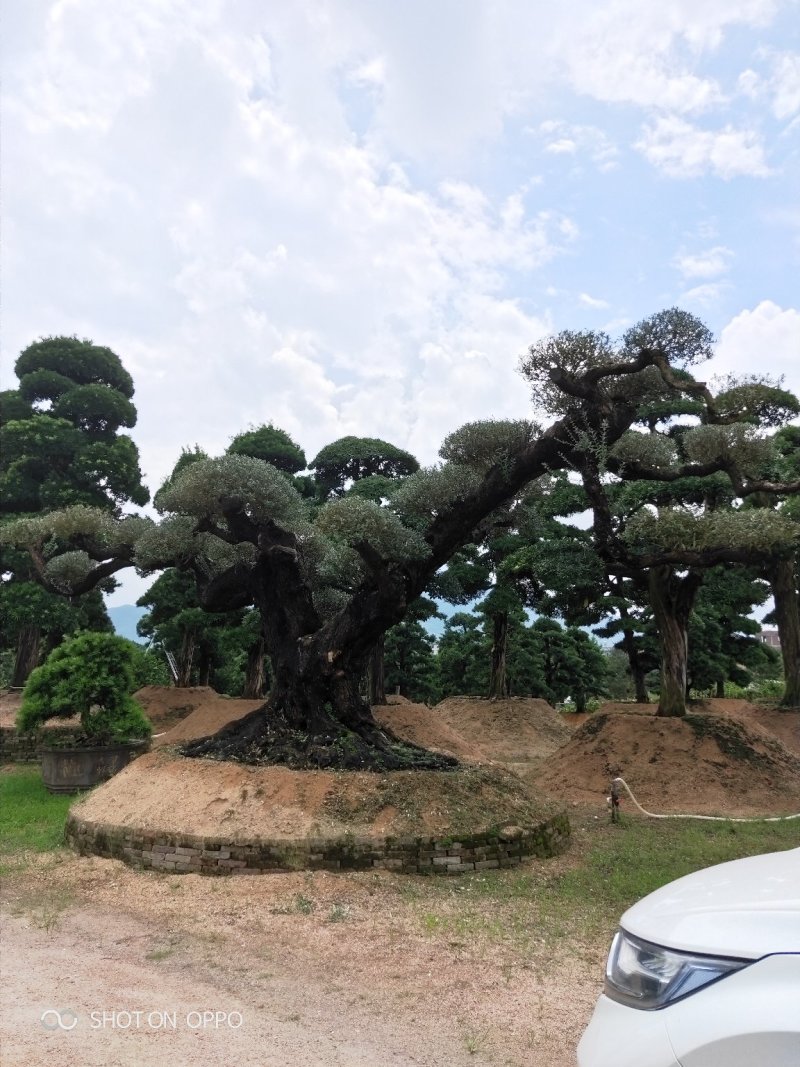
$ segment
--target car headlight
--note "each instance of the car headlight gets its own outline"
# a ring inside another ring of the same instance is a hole
[[[656,1010],[676,1001],[721,978],[746,966],[753,961],[691,954],[673,950],[644,941],[620,929],[613,940],[606,969],[605,992],[607,996],[626,1005],[645,1010]]]

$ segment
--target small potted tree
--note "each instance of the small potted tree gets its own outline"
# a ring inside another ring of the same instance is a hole
[[[130,695],[135,687],[132,650],[129,642],[110,633],[86,632],[66,640],[51,653],[43,665],[31,672],[16,723],[20,731],[38,730],[49,720],[80,717],[80,728],[62,744],[41,746],[43,784],[51,793],[66,793],[88,788],[109,778],[120,770],[146,746],[151,733],[151,727],[141,708]]]

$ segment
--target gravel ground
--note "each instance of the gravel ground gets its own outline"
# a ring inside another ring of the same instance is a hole
[[[574,1050],[598,992],[606,942],[590,945],[567,935],[557,955],[549,942],[526,930],[521,941],[452,926],[430,880],[387,875],[310,873],[224,879],[136,872],[115,861],[61,855],[44,858],[9,879],[3,908],[2,1005],[2,1067],[146,1067],[150,1064],[201,1067],[368,1067],[481,1063],[517,1067],[575,1067]]]

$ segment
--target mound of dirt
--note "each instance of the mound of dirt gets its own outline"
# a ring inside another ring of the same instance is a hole
[[[218,694],[210,687],[195,687],[187,688],[147,687],[135,693],[135,698],[142,703],[146,713],[153,723],[155,732],[154,745],[175,744],[214,734],[229,723],[240,719],[263,704],[263,699],[236,699]]]
[[[696,713],[709,713],[738,719],[746,725],[775,736],[794,754],[800,756],[800,710],[782,711],[773,706],[765,706],[754,704],[742,699],[726,698],[711,698],[691,704],[690,711]],[[656,707],[655,703],[642,704],[623,702],[606,702],[598,709],[599,713],[619,712],[631,715],[655,716]],[[564,718],[576,726],[581,725],[589,716],[568,715]]]
[[[461,697],[449,697],[437,705],[433,710],[449,728],[464,737],[468,743],[481,749],[488,758],[507,765],[524,765],[551,755],[572,736],[572,732],[555,709],[544,700],[533,698],[512,698],[501,700]]]
[[[540,787],[563,800],[602,806],[613,776],[622,775],[643,807],[651,811],[730,815],[788,814],[800,811],[800,759],[773,734],[730,714],[693,713],[680,720],[656,718],[651,704],[650,715],[598,712],[577,729],[571,740],[551,757],[537,780]]]
[[[173,714],[179,715],[179,721],[153,740],[155,746],[171,745],[213,734],[261,705],[263,701],[234,699],[220,696],[209,688],[179,689],[147,687],[136,694],[154,723],[166,723]],[[387,705],[373,707],[376,720],[399,737],[435,751],[453,755],[466,762],[485,763],[490,760],[479,746],[470,743],[449,727],[435,711],[423,705],[413,703],[400,696],[390,696]]]
[[[554,801],[532,797],[518,777],[500,768],[463,767],[453,771],[404,771],[381,774],[364,772],[296,771],[280,766],[254,766],[185,758],[160,750],[144,755],[72,807],[73,814],[89,822],[152,831],[224,838],[231,841],[298,839],[308,837],[340,838],[349,835],[372,837],[477,833],[499,825],[538,825],[563,807]]]
[[[413,703],[402,696],[389,696],[387,705],[373,707],[373,713],[378,722],[400,738],[432,750],[455,756],[460,760],[473,763],[486,763],[491,761],[480,745],[469,742],[446,723],[436,709],[432,709],[422,704]]]

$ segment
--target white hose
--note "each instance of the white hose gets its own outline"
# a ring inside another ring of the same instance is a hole
[[[612,781],[612,786],[619,783],[623,786],[636,808],[643,814],[649,817],[659,819],[693,819],[709,821],[742,822],[775,822],[791,820],[800,818],[800,813],[785,816],[769,817],[736,818],[732,817],[689,814],[658,814],[648,811],[639,804],[627,783],[622,777],[615,777]]]

